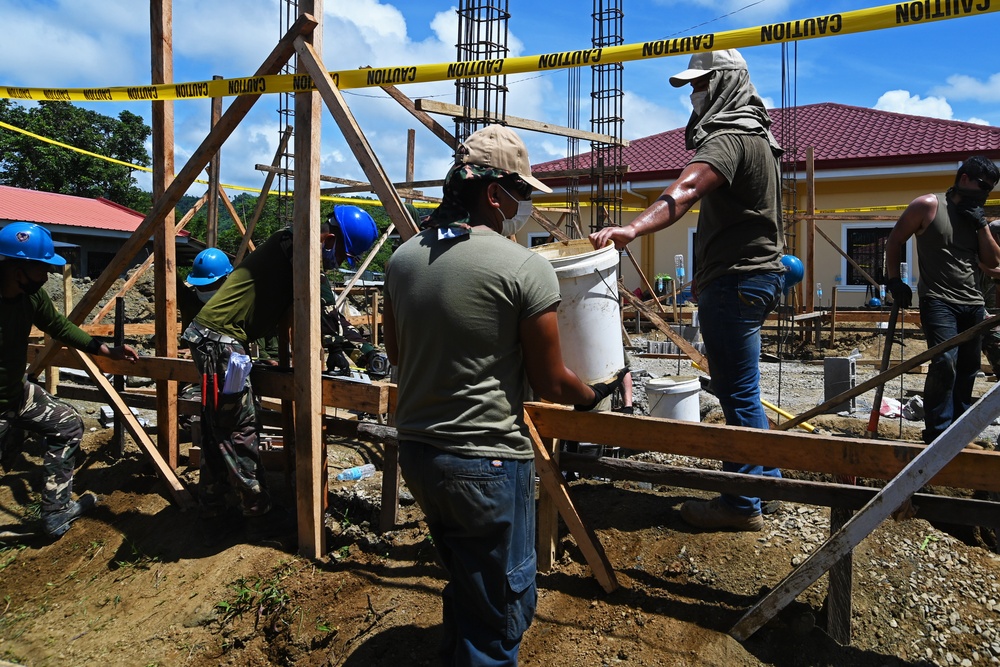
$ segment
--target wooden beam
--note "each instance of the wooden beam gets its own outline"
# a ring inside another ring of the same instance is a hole
[[[216,151],[211,158],[208,167],[208,190],[209,195],[206,224],[206,246],[211,248],[218,247],[218,200],[220,184],[221,155],[220,151]],[[223,101],[221,97],[213,97],[210,106],[210,129],[214,128],[221,118]],[[213,80],[219,80],[224,78],[220,75],[213,75]]]
[[[221,183],[218,187],[218,193],[221,200],[232,218],[235,225],[240,232],[243,238],[250,238],[247,234],[247,230],[241,220],[231,202]],[[255,250],[255,246],[252,240],[248,240],[248,247],[251,252]]]
[[[601,143],[626,147],[630,145],[630,141],[601,134],[517,117],[505,114],[503,118],[498,120],[511,127],[560,136],[581,139],[597,143]],[[421,111],[456,117],[464,117],[469,114],[481,117],[489,117],[488,112],[476,109],[466,110],[463,106],[451,104],[425,98],[415,100],[416,108]]]
[[[301,65],[311,76],[316,87],[331,113],[373,187],[375,193],[405,242],[419,231],[388,178],[377,157],[360,128],[339,90],[334,83],[319,57],[308,42],[301,38],[294,41]]]
[[[805,282],[805,312],[813,312],[815,308],[815,244],[816,222],[811,216],[807,218],[805,248],[806,253],[805,262],[806,271]],[[806,146],[806,208],[808,216],[812,215],[815,211],[816,194],[815,189],[815,171],[814,146]]]
[[[294,360],[293,374],[295,382],[294,423],[295,472],[298,524],[299,554],[316,560],[326,555],[324,520],[325,499],[328,491],[324,484],[326,461],[322,424],[323,404],[320,390],[322,367],[320,340],[320,285],[317,278],[322,272],[320,245],[320,208],[319,189],[322,107],[319,92],[306,91],[295,93],[295,124],[294,147],[296,178],[294,182],[293,204],[293,308],[292,353]],[[297,53],[296,75],[304,75],[319,63],[323,45],[321,29],[295,39]],[[299,9],[319,17],[323,16],[323,0],[300,0]],[[311,61],[301,55],[305,52],[315,59]]]
[[[639,312],[645,316],[663,333],[706,374],[710,374],[709,363],[707,358],[648,307],[637,297],[627,290],[623,282],[619,281],[619,293]]]
[[[989,318],[971,327],[958,335],[904,361],[887,371],[831,398],[817,406],[777,426],[778,429],[787,430],[850,399],[905,373],[945,351],[977,336],[983,331],[1000,324],[1000,314]]]
[[[980,400],[961,415],[919,455],[911,461],[866,505],[772,590],[750,608],[729,632],[741,642],[751,636],[870,534],[925,485],[957,455],[963,451],[965,445],[985,429],[1000,412],[1000,385],[994,385]]]
[[[754,460],[762,465],[804,471],[855,476],[886,480],[894,477],[905,465],[923,452],[926,446],[917,444],[788,432],[775,429],[768,430],[606,413],[580,412],[561,406],[529,402],[526,408],[541,436],[647,451],[721,460]],[[1000,492],[1000,453],[981,450],[967,450],[960,453],[930,482],[937,485]]]
[[[155,351],[160,356],[176,356],[178,341],[176,290],[176,251],[175,212],[172,205],[153,226],[154,251],[151,257],[157,268],[154,284],[154,309],[159,316],[156,320]],[[152,197],[154,201],[163,197],[174,177],[175,167],[174,142],[174,114],[172,101],[152,101],[153,149]],[[173,83],[173,65],[172,0],[157,0],[150,3],[151,38],[151,83],[156,84]],[[164,381],[157,384],[158,393],[157,422],[161,427],[157,436],[157,448],[172,470],[178,466],[179,448],[177,433],[177,386],[175,382]],[[107,304],[116,303],[113,297]]]
[[[123,419],[126,428],[137,444],[152,460],[160,477],[168,484],[172,496],[182,510],[190,509],[196,505],[194,499],[176,476],[171,467],[145,432],[132,412],[88,355],[74,348],[72,352],[108,399],[116,413]],[[162,425],[159,430],[162,434]]]
[[[251,243],[251,238],[257,224],[263,212],[275,174],[273,171],[267,171],[265,180],[257,200],[256,206],[235,256],[235,264],[241,262]],[[272,167],[278,168],[287,148],[288,142],[292,134],[292,127],[287,125],[283,131],[272,162]]]
[[[259,98],[260,94],[238,95],[230,105],[217,126],[211,131],[167,188],[162,196],[156,199],[150,212],[125,242],[105,269],[78,303],[68,318],[78,325],[96,306],[141,247],[146,243],[157,226],[162,224],[164,220],[206,166],[214,154],[248,113]],[[310,33],[318,23],[311,16],[303,15],[292,25],[287,34],[283,36],[253,76],[261,76],[277,74],[290,57],[294,49],[294,40],[301,35]],[[41,357],[42,366],[55,345],[51,345]]]
[[[385,92],[413,115],[416,119],[453,150],[457,149],[458,142],[454,135],[445,128],[439,124],[426,112],[417,108],[413,101],[393,85],[381,86]]]
[[[579,515],[569,495],[567,483],[542,441],[529,415],[525,412],[525,420],[533,446],[537,474],[541,483],[553,500],[590,567],[595,577],[606,593],[614,592],[619,586],[614,570],[598,538]]]

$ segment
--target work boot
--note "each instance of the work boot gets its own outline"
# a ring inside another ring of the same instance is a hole
[[[98,502],[97,495],[90,493],[85,493],[76,501],[70,501],[63,509],[44,513],[42,519],[45,532],[52,537],[60,537],[68,531],[72,522],[96,506]]]
[[[684,502],[680,509],[681,518],[687,523],[698,528],[712,529],[729,528],[740,531],[754,532],[761,531],[764,525],[763,519],[760,514],[749,515],[740,513],[728,506],[721,498],[721,496],[709,501],[689,500]]]

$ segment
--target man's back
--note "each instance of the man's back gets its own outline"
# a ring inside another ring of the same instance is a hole
[[[519,322],[559,302],[559,287],[553,270],[545,259],[491,231],[475,229],[459,239],[437,239],[438,231],[432,228],[407,242],[394,253],[386,273],[386,288],[393,305],[397,329],[406,333],[399,341],[399,396],[395,422],[402,436],[479,456],[503,455],[509,458],[531,458],[531,450],[521,431],[521,404],[527,391],[519,335]]]

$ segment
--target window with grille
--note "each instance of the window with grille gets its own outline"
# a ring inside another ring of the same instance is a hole
[[[855,227],[846,229],[846,242],[844,250],[851,259],[855,262],[876,281],[884,285],[887,281],[885,270],[885,251],[887,238],[892,229],[892,225],[877,227]],[[852,285],[869,286],[868,282],[853,264],[847,261],[845,285]],[[901,251],[901,262],[908,262],[907,255],[907,244],[903,244]]]

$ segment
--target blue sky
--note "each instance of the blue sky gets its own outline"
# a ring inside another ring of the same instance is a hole
[[[1000,33],[1000,13],[798,42],[796,103],[833,102],[1000,126],[1000,69],[991,40]],[[0,0],[0,25],[6,27],[0,45],[0,85],[40,87],[90,87],[148,84],[149,78],[148,4],[140,0]],[[329,70],[455,61],[456,5],[435,0],[325,0],[324,60]],[[175,82],[250,75],[279,39],[279,3],[273,0],[173,0]],[[629,43],[741,28],[887,4],[855,0],[622,0],[624,42]],[[416,179],[442,178],[450,161],[450,150],[378,89],[345,90],[345,98],[392,180],[404,180],[406,129],[416,128]],[[673,89],[665,79],[686,67],[687,57],[678,56],[625,64],[624,135],[633,139],[683,126],[690,112],[689,88]],[[510,0],[509,43],[513,57],[590,47],[593,0]],[[279,138],[278,99],[265,95],[222,149],[222,181],[259,189],[264,177],[253,165],[271,162]],[[567,125],[567,73],[562,70],[509,76],[508,114]],[[195,150],[208,131],[210,104],[207,99],[175,102],[175,141],[178,166]],[[781,105],[782,74],[780,45],[744,48],[753,82],[771,106]],[[366,180],[329,114],[324,115],[322,137],[322,174]],[[533,163],[563,157],[567,145],[562,137],[523,132]],[[400,86],[405,94],[454,103],[453,82]],[[125,108],[150,120],[150,104],[93,103],[88,107],[111,116]],[[588,128],[590,71],[581,72],[581,127]],[[453,130],[451,119],[438,117],[443,126]],[[202,194],[204,186],[194,186],[191,194]],[[140,175],[140,184],[148,188],[148,178]]]

